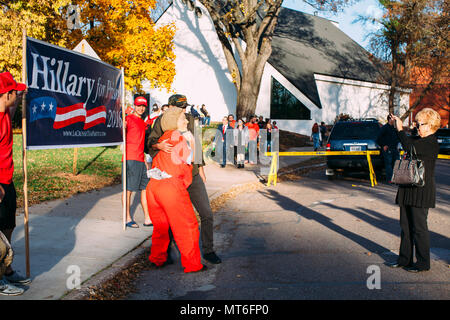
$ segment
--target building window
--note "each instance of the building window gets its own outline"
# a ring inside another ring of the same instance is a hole
[[[311,111],[302,103],[288,90],[280,83],[276,79],[272,77],[271,94],[271,100],[270,117],[273,119],[281,119],[304,120],[311,120]]]
[[[173,2],[173,0],[157,0],[155,9],[151,10],[150,15],[153,21],[156,23],[159,19]]]

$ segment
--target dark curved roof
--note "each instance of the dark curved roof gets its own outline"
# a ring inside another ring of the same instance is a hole
[[[321,108],[320,101],[313,74],[319,74],[349,79],[378,83],[386,83],[382,79],[383,68],[377,65],[369,59],[369,53],[362,47],[343,32],[329,20],[316,16],[282,7],[280,13],[272,42],[272,53],[268,62],[293,84],[314,103]]]

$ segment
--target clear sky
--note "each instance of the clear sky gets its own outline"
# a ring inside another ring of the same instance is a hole
[[[367,34],[376,30],[378,26],[367,24],[365,26],[361,23],[352,23],[359,15],[380,17],[382,12],[380,8],[377,0],[360,0],[355,4],[346,8],[344,11],[336,14],[318,11],[318,16],[338,22],[341,30],[367,50],[369,49],[368,44],[368,40],[364,38]],[[315,9],[301,0],[284,0],[282,6],[288,8],[307,13],[314,14]]]

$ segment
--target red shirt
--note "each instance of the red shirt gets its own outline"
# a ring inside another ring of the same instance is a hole
[[[0,183],[5,184],[9,184],[12,182],[12,178],[14,169],[12,154],[13,141],[12,128],[12,124],[9,112],[9,108],[4,112],[0,112]]]
[[[255,140],[257,139],[259,132],[259,125],[256,123],[250,123],[250,122],[245,125],[248,127],[249,131],[249,139],[254,141]]]
[[[133,114],[126,116],[126,156],[127,160],[134,160],[144,162],[144,149],[146,124],[139,116]]]

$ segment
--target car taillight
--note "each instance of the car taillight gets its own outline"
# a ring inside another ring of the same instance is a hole
[[[329,151],[331,150],[331,145],[329,142],[326,146],[326,150]]]

